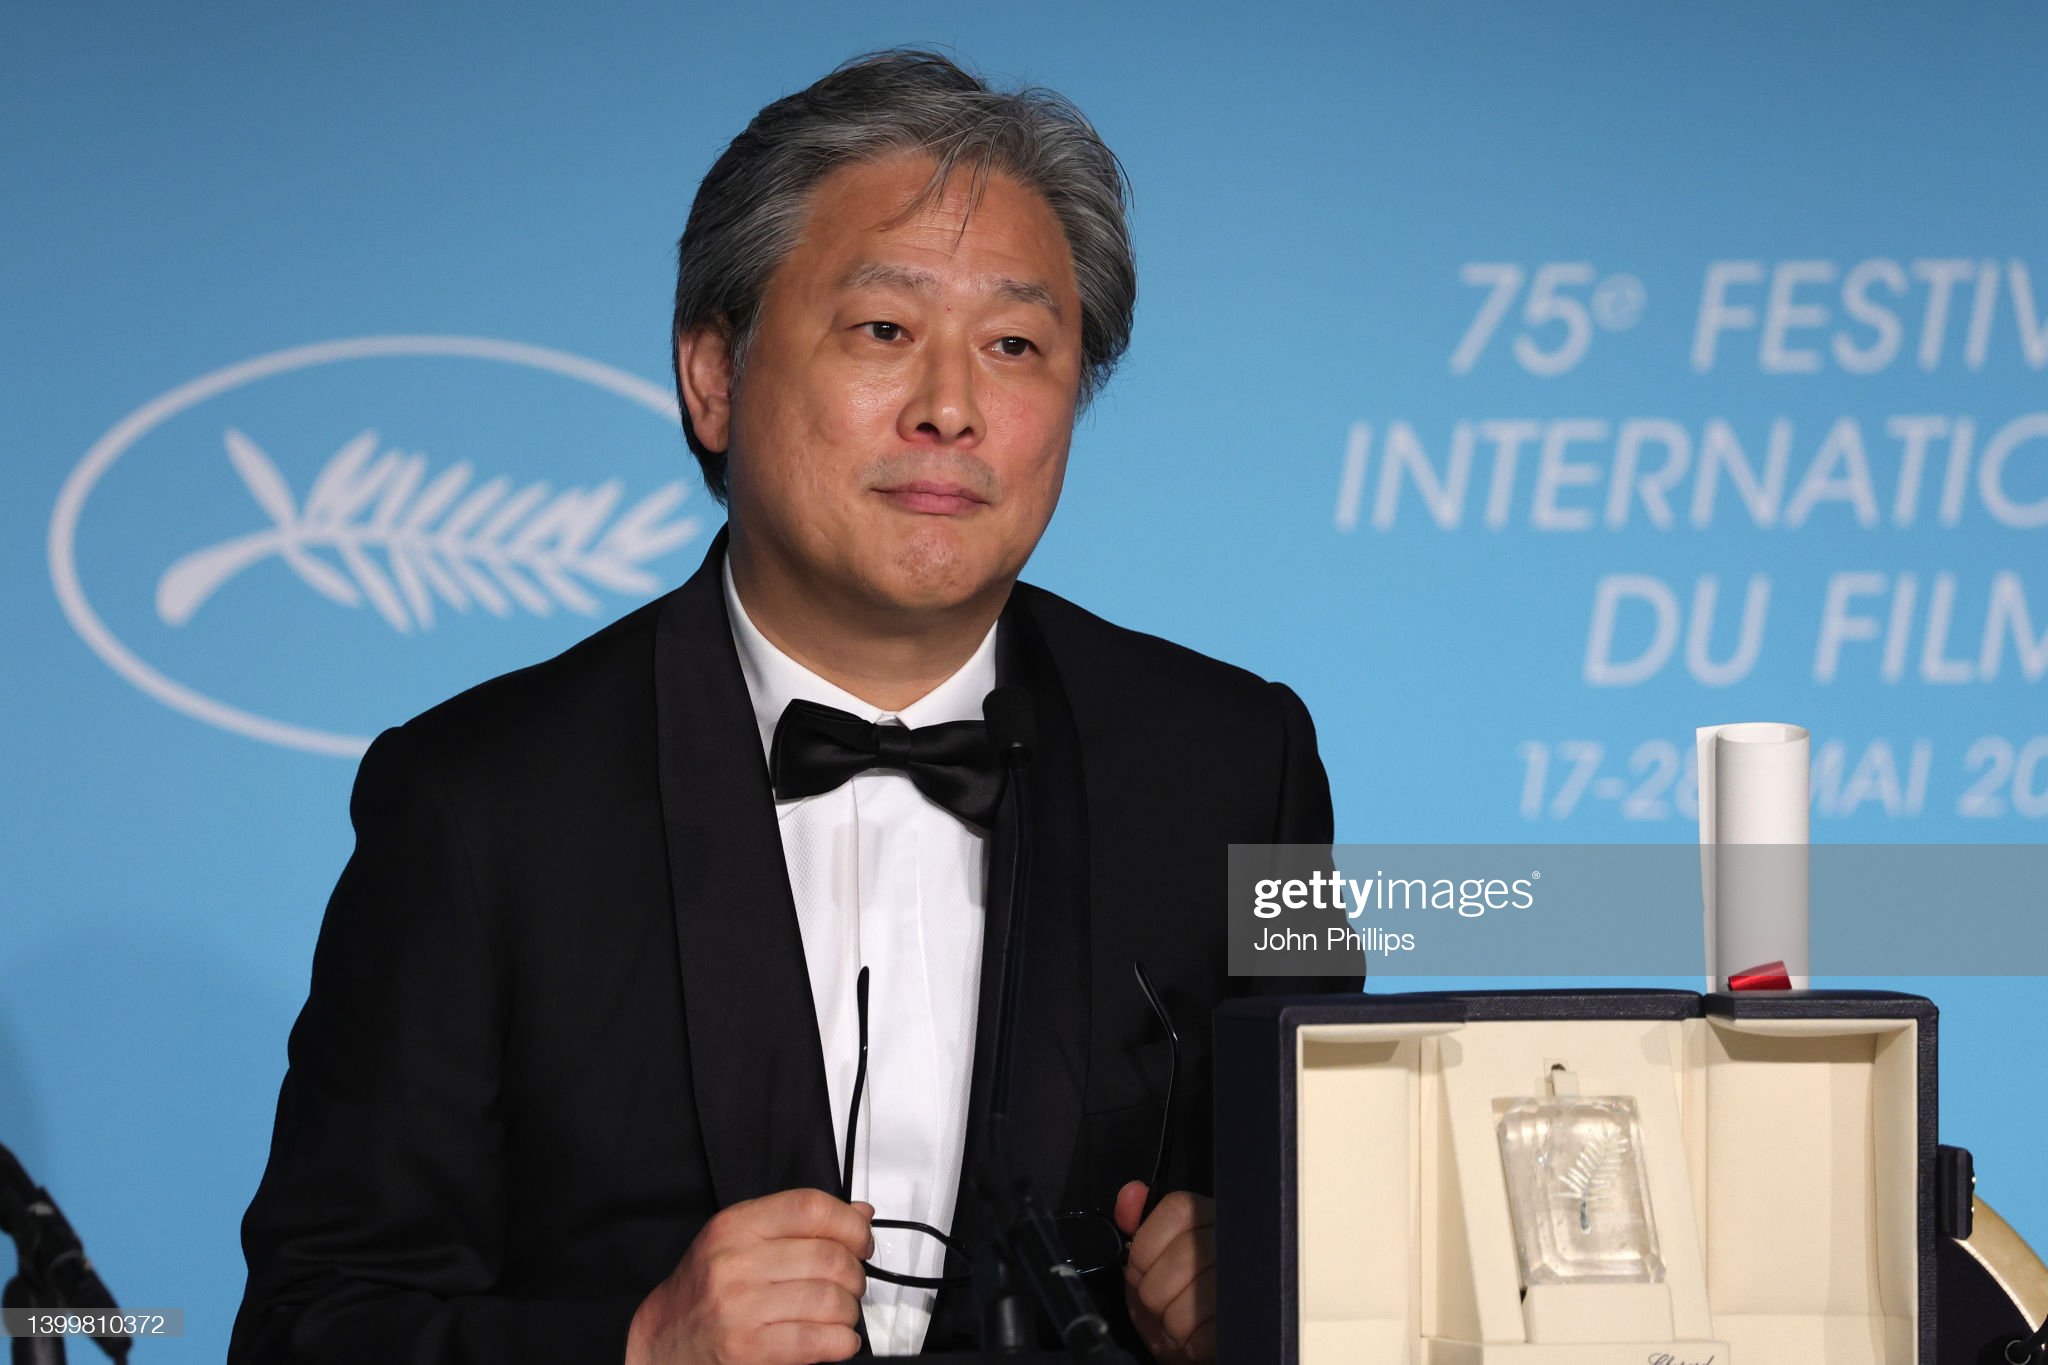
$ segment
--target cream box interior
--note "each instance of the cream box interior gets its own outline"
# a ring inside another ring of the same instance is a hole
[[[1931,1109],[1922,1113],[1923,1041],[1932,1044],[1932,1008],[1862,1015],[1841,999],[1812,1014],[1788,997],[1761,1011],[1698,1009],[1687,1018],[1559,1017],[1304,1022],[1293,1030],[1295,1357],[1302,1365],[1907,1365],[1932,1356],[1922,1325],[1923,1174],[1931,1151]],[[1558,1079],[1584,1096],[1633,1098],[1664,1269],[1662,1283],[1523,1284],[1498,1134],[1499,1115],[1520,1097],[1540,1097]]]

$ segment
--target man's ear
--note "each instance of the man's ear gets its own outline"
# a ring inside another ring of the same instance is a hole
[[[730,333],[727,327],[705,324],[677,335],[677,366],[681,392],[693,430],[699,442],[710,451],[725,453],[730,440],[732,371]]]

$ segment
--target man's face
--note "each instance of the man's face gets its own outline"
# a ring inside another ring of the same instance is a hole
[[[707,445],[729,451],[729,508],[740,555],[754,573],[817,586],[850,605],[897,615],[1000,601],[1043,533],[1060,493],[1075,414],[1081,369],[1080,301],[1065,235],[1043,198],[1001,175],[992,175],[970,213],[966,173],[907,219],[902,208],[927,184],[933,164],[919,155],[842,167],[815,188],[802,238],[770,278],[743,372],[723,419],[714,402],[696,430]]]

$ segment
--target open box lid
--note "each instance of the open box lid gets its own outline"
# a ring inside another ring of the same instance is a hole
[[[1935,1007],[1920,997],[1872,991],[1702,997],[1689,992],[1613,990],[1344,996],[1230,1001],[1216,1018],[1216,1080],[1221,1344],[1227,1361],[1547,1360],[1564,1316],[1624,1310],[1625,1295],[1521,1295],[1493,1124],[1501,1097],[1532,1092],[1552,1056],[1583,1057],[1591,1094],[1612,1090],[1641,1098],[1661,1235],[1672,1238],[1664,1336],[1675,1342],[1731,1343],[1741,1365],[1822,1358],[1887,1365],[1934,1361]]]

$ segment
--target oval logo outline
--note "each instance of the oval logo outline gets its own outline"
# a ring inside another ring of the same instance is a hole
[[[147,434],[171,418],[214,397],[279,374],[352,360],[398,357],[472,358],[522,366],[577,380],[647,408],[672,422],[680,422],[674,393],[615,367],[552,348],[485,337],[394,334],[339,339],[288,348],[241,361],[192,379],[143,404],[116,423],[92,445],[64,481],[52,512],[47,545],[48,566],[55,593],[70,625],[101,660],[132,685],[160,703],[217,728],[282,747],[346,758],[361,757],[370,738],[295,724],[221,702],[160,672],[127,647],[98,616],[85,594],[75,563],[77,526],[90,493],[116,461]]]

